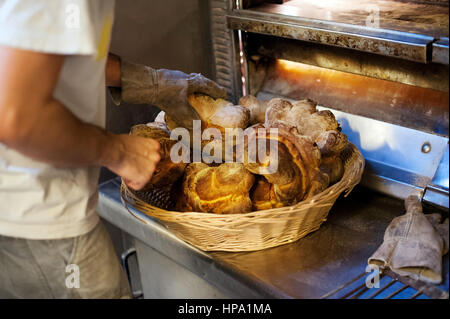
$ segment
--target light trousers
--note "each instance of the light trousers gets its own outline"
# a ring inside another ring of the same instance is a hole
[[[78,237],[53,240],[33,240],[9,237],[0,235],[0,298],[131,298],[130,287],[126,276],[119,262],[110,238],[101,220],[91,231]]]

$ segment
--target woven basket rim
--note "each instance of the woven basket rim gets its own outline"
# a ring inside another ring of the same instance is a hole
[[[121,196],[123,204],[130,214],[142,222],[147,223],[147,219],[140,217],[129,209],[128,204],[136,209],[145,216],[149,216],[157,219],[169,230],[182,240],[204,251],[227,251],[232,252],[260,250],[293,242],[320,228],[321,224],[325,221],[330,210],[338,197],[344,192],[348,195],[361,179],[365,162],[359,149],[351,143],[348,148],[341,154],[344,162],[344,174],[340,181],[332,185],[320,193],[306,200],[290,206],[238,214],[216,214],[201,212],[182,212],[167,210],[151,205],[135,196],[122,181],[121,190]]]
[[[345,165],[345,169],[343,177],[339,181],[317,194],[306,200],[301,201],[293,205],[244,213],[230,214],[216,214],[204,212],[183,212],[172,210],[167,210],[151,205],[132,193],[122,178],[121,189],[121,194],[123,205],[129,204],[139,210],[136,206],[142,206],[159,211],[157,218],[162,219],[161,213],[165,213],[171,215],[175,214],[185,217],[204,217],[210,220],[215,219],[238,219],[243,217],[247,218],[252,217],[263,217],[274,213],[281,214],[284,212],[288,213],[293,210],[306,209],[313,206],[316,207],[320,205],[331,206],[335,203],[327,201],[326,195],[330,195],[345,192],[345,198],[360,181],[364,170],[365,162],[360,150],[353,144],[349,142],[349,146],[356,155],[354,159],[355,163],[358,159],[360,164],[355,167],[359,170],[349,176],[351,172],[348,171],[350,165]],[[133,204],[130,199],[134,201]]]

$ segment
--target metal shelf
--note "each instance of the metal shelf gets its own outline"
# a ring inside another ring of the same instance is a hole
[[[449,39],[448,37],[446,38],[442,38],[439,40],[433,43],[432,52],[432,61],[436,63],[445,64],[449,65]]]
[[[448,64],[448,43],[438,47],[439,43],[434,46],[433,42],[448,35],[443,32],[441,26],[445,10],[435,6],[424,6],[423,10],[433,11],[431,19],[438,27],[425,27],[423,23],[419,23],[413,19],[419,20],[420,14],[415,13],[416,17],[411,17],[412,21],[403,21],[401,16],[389,19],[384,18],[383,23],[380,28],[371,27],[364,24],[368,13],[352,9],[344,10],[332,11],[321,10],[306,1],[304,5],[297,7],[290,5],[272,5],[268,4],[248,9],[237,9],[229,10],[227,16],[228,27],[232,29],[306,41],[330,45],[388,56],[424,63],[431,62],[431,50],[437,46],[440,50],[433,62]],[[414,6],[410,9],[418,10]],[[448,24],[448,10],[447,12],[447,26]],[[409,27],[413,31],[406,31]],[[444,58],[447,51],[447,59]],[[329,18],[330,14],[334,18]]]

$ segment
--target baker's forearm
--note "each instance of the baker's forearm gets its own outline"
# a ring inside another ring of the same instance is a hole
[[[109,53],[105,69],[105,78],[106,86],[111,87],[120,87],[121,85],[121,75],[120,71],[121,65],[120,57],[112,53]]]
[[[33,159],[59,166],[66,167],[98,165],[109,166],[113,161],[120,162],[120,142],[116,136],[96,126],[84,123],[78,119],[57,100],[51,99],[45,105],[21,107],[16,107],[14,112],[9,113],[8,121],[4,121],[0,133],[0,138],[2,143]],[[31,117],[21,111],[28,108],[34,108],[42,110]]]
[[[106,166],[116,174],[123,177],[129,186],[135,189],[140,189],[150,180],[156,165],[160,158],[159,152],[159,143],[152,139],[124,134],[117,135],[107,132],[99,127],[82,122],[57,100],[53,96],[65,58],[64,56],[35,52],[0,46],[0,142],[32,159],[62,167]],[[119,61],[112,59],[112,66]],[[117,85],[117,81],[113,81],[112,85]],[[117,71],[117,66],[112,71]]]
[[[82,122],[78,119],[60,103],[52,98],[47,104],[38,106],[31,105],[10,108],[4,113],[0,127],[0,142],[31,158],[60,167],[104,166],[123,178],[130,187],[137,190],[142,188],[150,179],[160,158],[159,151],[159,143],[152,139],[124,134],[112,134],[96,126]],[[30,117],[25,110],[29,108],[41,110]]]

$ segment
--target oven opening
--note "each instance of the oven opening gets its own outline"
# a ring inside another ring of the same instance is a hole
[[[331,109],[349,140],[361,150],[366,161],[366,167],[362,185],[383,193],[400,198],[405,198],[410,194],[417,194],[423,197],[423,189],[432,182],[448,144],[448,91],[413,76],[399,72],[375,67],[369,63],[363,63],[350,60],[340,68],[335,67],[337,58],[332,59],[320,53],[303,58],[307,63],[295,61],[295,57],[290,59],[254,54],[247,55],[248,77],[247,87],[250,93],[263,100],[268,100],[274,97],[281,97],[293,100],[311,99],[318,103],[318,109]],[[440,180],[441,186],[448,188],[448,180]]]

